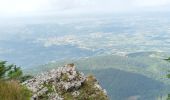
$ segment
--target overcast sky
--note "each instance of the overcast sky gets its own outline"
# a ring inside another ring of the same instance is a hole
[[[27,16],[43,14],[52,14],[50,13],[57,14],[70,14],[77,13],[75,14],[88,13],[105,13],[124,12],[129,12],[148,11],[167,11],[170,7],[170,0],[0,0],[0,16],[20,16],[25,15]]]

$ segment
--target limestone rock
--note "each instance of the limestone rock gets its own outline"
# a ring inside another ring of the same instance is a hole
[[[84,97],[81,95],[87,95],[91,98],[100,97],[96,95],[98,94],[102,94],[103,98],[97,100],[108,100],[108,98],[105,90],[102,89],[95,78],[95,80],[92,77],[86,77],[83,73],[76,71],[74,64],[68,64],[63,67],[60,67],[56,69],[54,69],[48,72],[43,73],[34,77],[33,78],[22,83],[24,85],[31,91],[32,91],[32,95],[31,99],[34,100],[39,100],[43,99],[52,100],[77,100],[78,98],[82,100],[88,98],[88,97],[84,96]],[[85,88],[89,88],[92,89],[96,91],[97,92],[92,94],[89,92],[88,94],[88,89]],[[92,81],[91,81],[92,79],[94,80]]]

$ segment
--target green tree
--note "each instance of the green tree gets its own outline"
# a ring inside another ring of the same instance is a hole
[[[23,73],[20,67],[16,67],[16,65],[12,65],[12,67],[8,73],[8,78],[11,79],[20,79],[22,77]]]
[[[7,67],[6,62],[7,61],[0,61],[0,79],[4,79],[6,76],[6,74],[10,69],[11,71],[12,65],[8,65]]]
[[[170,62],[170,57],[166,59],[163,59]]]
[[[23,73],[20,67],[17,67],[17,66],[13,64],[9,65],[7,65],[7,61],[0,61],[0,80],[9,79],[20,79],[23,75]]]

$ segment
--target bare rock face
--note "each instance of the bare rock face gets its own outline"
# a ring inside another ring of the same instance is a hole
[[[61,67],[57,68],[45,73],[43,73],[40,75],[38,75],[31,79],[24,82],[23,85],[25,85],[31,92],[32,90],[32,95],[31,100],[72,100],[108,100],[108,98],[106,94],[106,91],[101,88],[94,76],[91,75],[91,76],[86,77],[83,73],[76,71],[74,64],[68,64],[63,67]]]

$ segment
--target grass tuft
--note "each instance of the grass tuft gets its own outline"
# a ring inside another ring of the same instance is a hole
[[[0,81],[0,100],[29,100],[31,95],[31,92],[24,87],[20,85],[17,81]]]

